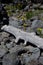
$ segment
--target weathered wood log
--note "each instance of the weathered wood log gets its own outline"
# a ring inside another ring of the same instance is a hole
[[[1,29],[12,34],[16,37],[15,42],[17,43],[19,39],[23,39],[24,41],[25,46],[27,42],[31,42],[30,43],[37,46],[38,47],[43,49],[43,38],[38,37],[40,36],[35,35],[35,33],[30,33],[22,31],[19,29],[12,26],[8,26],[6,25],[1,28]]]

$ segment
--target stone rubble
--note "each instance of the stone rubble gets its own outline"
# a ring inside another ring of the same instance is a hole
[[[4,31],[0,32],[1,36],[0,36],[0,39],[3,37],[3,39],[6,39],[6,40],[4,40],[3,41],[2,40],[0,41],[0,65],[2,64],[2,65],[28,65],[29,64],[29,65],[40,65],[40,64],[43,65],[43,57],[42,56],[43,56],[43,53],[41,53],[41,56],[40,53],[41,52],[40,49],[38,49],[37,47],[33,47],[34,46],[28,45],[28,46],[26,46],[20,43],[20,45],[17,45],[17,43],[14,42],[15,41],[15,39],[13,35],[11,36],[11,34],[10,33],[4,32]],[[6,38],[7,38],[7,39]]]

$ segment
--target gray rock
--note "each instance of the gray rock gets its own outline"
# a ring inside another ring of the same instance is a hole
[[[38,7],[42,4],[33,4],[33,8],[40,8]]]
[[[8,54],[3,57],[3,65],[18,65],[19,61],[19,60],[15,54],[16,53],[11,53],[13,54]]]
[[[4,47],[6,46],[0,46],[0,57],[4,56],[7,51],[8,50]]]
[[[43,9],[43,5],[42,4],[39,8]]]
[[[37,48],[30,47],[30,49],[28,46],[29,51],[27,55],[27,53],[23,54],[22,55],[23,62],[26,64],[33,60],[35,61],[39,58],[40,54],[40,50]]]
[[[31,26],[31,27],[35,32],[36,29],[41,27],[42,29],[43,27],[43,21],[39,20],[35,20],[35,22],[34,20]]]
[[[41,63],[43,65],[43,56],[39,58],[39,63]]]
[[[17,45],[15,46],[9,50],[10,53],[14,53],[15,51],[16,55],[20,49],[21,50],[23,47],[19,45]],[[16,51],[17,51],[17,52],[16,53]]]

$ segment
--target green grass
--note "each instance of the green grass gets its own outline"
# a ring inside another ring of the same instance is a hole
[[[28,11],[26,14],[26,18],[29,19],[34,16],[38,16],[39,14],[43,13],[43,10],[37,10],[33,11]]]
[[[26,13],[26,18],[29,19],[33,16],[33,12],[31,11]]]
[[[14,13],[15,15],[16,9],[20,9],[18,10],[20,11],[22,7],[22,5],[20,5],[16,6],[18,5],[14,6],[6,4],[5,10],[6,9],[8,11],[8,15],[10,12],[10,14]],[[43,13],[43,10],[39,9],[41,10],[38,9],[34,11],[29,11],[25,12],[27,20],[28,19],[29,19],[34,16],[38,16],[39,14]],[[11,11],[14,10],[14,12]]]

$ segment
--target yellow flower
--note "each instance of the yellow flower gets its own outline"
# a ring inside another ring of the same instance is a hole
[[[37,31],[38,34],[41,34],[42,30],[42,28],[38,28]]]
[[[42,28],[38,28],[37,31],[42,31]]]
[[[21,18],[22,20],[26,20],[26,19],[23,15]]]
[[[23,26],[26,27],[29,25],[25,23],[24,22]]]

